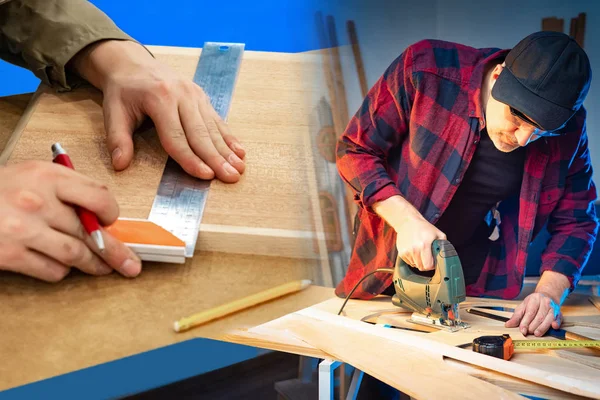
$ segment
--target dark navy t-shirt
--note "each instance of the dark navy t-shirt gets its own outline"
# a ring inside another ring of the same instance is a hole
[[[502,152],[495,147],[485,128],[481,133],[481,140],[461,183],[447,208],[435,225],[439,229],[446,234],[447,238],[455,247],[459,256],[463,269],[467,286],[476,281],[481,271],[489,249],[489,239],[492,229],[484,220],[489,211],[493,208],[495,204],[519,193],[524,169],[525,147],[520,147],[510,153]]]

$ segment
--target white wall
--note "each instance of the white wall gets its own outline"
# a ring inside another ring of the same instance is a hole
[[[528,34],[541,30],[541,18],[553,16],[564,19],[564,31],[569,34],[570,20],[582,12],[586,12],[586,26],[584,47],[590,59],[593,71],[593,80],[585,105],[588,111],[588,130],[592,160],[595,171],[600,171],[600,116],[597,112],[600,108],[600,1],[585,0],[505,0],[501,2],[496,0],[455,0],[391,1],[348,1],[343,4],[335,14],[338,36],[347,38],[345,22],[348,18],[355,20],[369,87],[374,84],[386,68],[402,51],[409,44],[424,38],[433,38],[458,42],[475,47],[489,47],[510,48]],[[358,109],[362,100],[352,54],[348,48],[344,56],[344,73],[350,116]]]

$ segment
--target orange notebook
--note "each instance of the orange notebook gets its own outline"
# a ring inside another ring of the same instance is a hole
[[[129,247],[143,260],[176,263],[185,263],[185,242],[160,226],[150,221],[142,219],[119,218],[116,222],[105,228],[109,233],[126,244]]]

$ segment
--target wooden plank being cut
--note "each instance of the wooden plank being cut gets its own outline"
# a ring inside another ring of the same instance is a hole
[[[290,325],[296,323],[297,315],[289,315],[248,330],[234,330],[223,336],[222,340],[245,345],[259,347],[323,359],[330,359],[336,361],[344,361],[302,340],[293,334],[289,329]],[[557,399],[579,399],[588,398],[567,393],[563,391],[505,374],[443,356],[444,363],[457,370],[515,393],[552,400]],[[565,352],[571,355],[575,353]]]
[[[445,357],[443,362],[458,371],[461,371],[469,375],[493,384],[515,393],[534,398],[549,400],[582,400],[588,398],[568,393],[545,386],[541,385],[505,374],[501,374],[491,370],[460,361]]]
[[[492,373],[505,375],[514,379],[495,378],[499,383],[519,387],[532,393],[531,385],[541,385],[547,388],[532,391],[551,391],[556,398],[556,391],[584,397],[600,398],[600,385],[597,380],[598,370],[594,365],[595,355],[590,349],[579,349],[570,353],[568,357],[553,351],[517,352],[509,362],[455,347],[461,344],[470,343],[474,338],[485,335],[500,335],[508,332],[515,339],[533,339],[533,336],[524,337],[516,328],[505,328],[502,322],[471,315],[464,311],[464,307],[499,307],[514,308],[520,301],[504,301],[492,299],[469,298],[461,306],[461,318],[472,326],[468,329],[452,333],[438,330],[429,333],[410,331],[402,328],[420,329],[420,326],[406,322],[411,314],[392,305],[389,297],[381,296],[369,301],[349,300],[341,316],[336,315],[344,299],[335,298],[243,332],[232,332],[227,339],[242,344],[246,339],[258,346],[262,335],[265,339],[264,347],[275,346],[302,354],[315,354],[311,347],[333,356],[339,360],[351,363],[355,349],[363,347],[367,350],[374,348],[378,339],[390,340],[436,355],[439,360],[450,358],[480,368],[484,368]],[[361,334],[362,341],[342,353],[337,352],[327,345],[320,347],[316,342],[301,343],[305,338],[302,334],[292,337],[296,333],[295,327],[305,323],[309,324],[318,319],[321,334],[332,332],[332,328],[326,324],[333,323],[342,328],[350,328]],[[598,323],[598,312],[585,296],[572,294],[562,309],[567,329],[594,339],[600,339],[600,332],[594,323]],[[376,366],[378,358],[374,357],[373,365],[368,364],[363,366],[368,374]],[[393,325],[401,329],[385,328],[365,322]],[[489,311],[502,315],[511,315],[506,311]],[[458,379],[456,384],[466,388],[466,383]],[[527,385],[520,384],[518,380],[528,381]]]
[[[348,363],[410,396],[416,399],[431,399],[435,398],[452,399],[469,399],[478,400],[488,396],[506,399],[524,399],[522,397],[486,382],[457,371],[443,362],[442,358],[416,347],[380,337],[366,335],[356,330],[321,320],[314,320],[310,318],[288,322],[288,330],[304,341]]]
[[[315,177],[311,166],[309,116],[312,108],[310,92],[318,89],[312,82],[313,73],[320,71],[321,58],[317,55],[257,52],[245,51],[228,118],[230,129],[247,151],[246,170],[238,184],[226,184],[216,180],[212,182],[200,230],[196,251],[218,251],[320,260],[324,265],[325,277],[319,283],[330,285],[332,280],[326,276],[328,268],[325,248],[319,244],[323,239]],[[101,93],[92,87],[82,87],[71,92],[58,94],[41,85],[20,127],[15,132],[1,158],[8,165],[29,160],[51,160],[51,145],[58,140],[70,155],[77,171],[107,184],[118,200],[123,218],[148,218],[167,157],[152,126],[134,134],[135,154],[133,164],[122,173],[113,170],[106,145]],[[179,73],[192,79],[202,49],[148,46],[156,58],[168,64]]]

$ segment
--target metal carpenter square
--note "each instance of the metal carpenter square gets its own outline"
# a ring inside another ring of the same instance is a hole
[[[199,228],[210,186],[210,181],[197,179],[187,173],[169,156],[148,219],[164,228],[182,240],[186,243],[185,257],[192,257],[195,249]],[[223,120],[227,120],[228,113],[235,86],[244,49],[244,44],[207,42],[202,49],[198,64],[193,78],[194,82],[200,86],[209,97],[214,108]]]
[[[207,94],[211,100],[211,104],[224,121],[226,121],[244,49],[244,44],[224,43],[215,43],[207,42],[202,50],[199,63],[194,76],[194,80]]]

